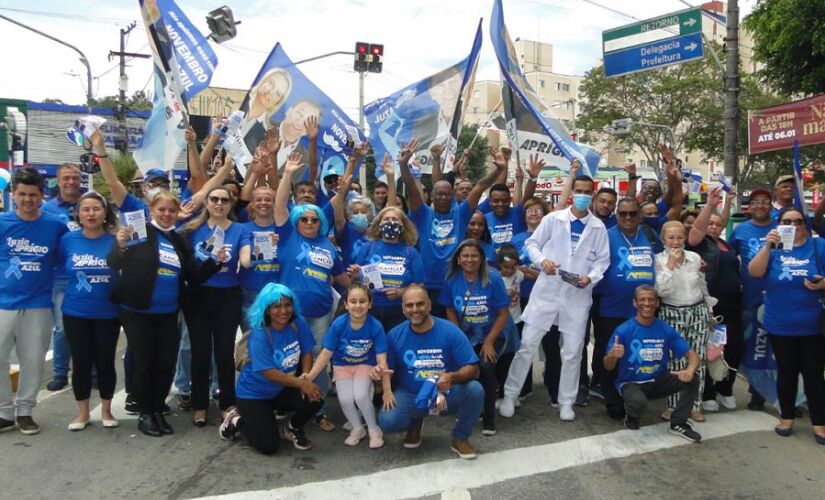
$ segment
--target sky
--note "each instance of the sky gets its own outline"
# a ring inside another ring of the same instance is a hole
[[[498,80],[498,67],[489,38],[489,18],[494,0],[416,0],[408,3],[397,0],[215,0],[177,0],[179,7],[206,34],[206,13],[227,3],[240,23],[235,39],[221,45],[213,44],[219,63],[212,80],[212,86],[248,89],[270,50],[278,41],[293,61],[335,51],[352,51],[356,41],[385,44],[383,73],[367,75],[365,82],[365,103],[392,93],[467,57],[478,22],[482,17],[484,37],[477,78]],[[698,1],[664,0],[504,0],[504,18],[511,36],[554,44],[553,68],[556,73],[581,75],[600,62],[601,31],[698,5]],[[118,59],[108,59],[109,51],[119,49],[119,30],[138,20],[127,41],[126,52],[150,53],[140,16],[138,0],[42,0],[35,2],[0,0],[0,14],[31,26],[78,47],[91,61],[94,97],[118,94]],[[0,42],[3,64],[0,73],[0,97],[38,101],[55,97],[71,104],[85,104],[86,70],[74,51],[0,18]],[[352,56],[340,55],[301,65],[308,77],[357,122],[358,106],[358,77],[352,69]],[[128,94],[141,89],[151,91],[151,59],[134,59],[127,64]],[[740,0],[741,18],[752,10],[757,0]]]

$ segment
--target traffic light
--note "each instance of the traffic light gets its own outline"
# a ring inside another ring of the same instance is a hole
[[[100,160],[98,156],[93,153],[85,153],[80,156],[80,169],[82,172],[92,174],[100,172]]]
[[[354,57],[354,65],[353,67],[356,72],[364,72],[368,71],[369,67],[368,57],[369,55],[369,49],[370,45],[368,43],[360,42],[356,42]]]
[[[633,125],[633,119],[629,118],[624,118],[620,119],[612,120],[612,128],[611,133],[615,135],[624,135],[629,134],[631,130]]]
[[[383,53],[384,49],[383,44],[370,44],[369,48],[370,56],[370,60],[368,68],[369,72],[377,73],[381,73],[383,64]]]
[[[230,40],[236,36],[236,26],[240,21],[235,22],[232,10],[227,6],[223,6],[208,13],[206,17],[208,27],[211,33],[209,37],[216,42],[219,43]]]

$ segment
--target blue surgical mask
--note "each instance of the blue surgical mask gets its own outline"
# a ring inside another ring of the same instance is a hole
[[[351,215],[350,221],[357,230],[362,231],[366,229],[369,225],[369,220],[366,214],[359,213]]]
[[[580,211],[584,211],[588,209],[591,204],[592,196],[587,194],[573,194],[573,204],[576,209]]]

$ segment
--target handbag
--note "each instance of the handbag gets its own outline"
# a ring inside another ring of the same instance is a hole
[[[825,292],[820,289],[820,298],[819,300],[822,311],[820,312],[819,327],[819,331],[821,335],[825,336]],[[820,261],[820,255],[818,249],[819,245],[817,244],[820,238],[813,238],[814,254],[816,262],[818,273],[821,276],[825,276],[825,273],[823,273],[823,268]]]
[[[713,317],[711,322],[713,326],[713,330],[706,345],[706,357],[707,361],[706,366],[707,374],[714,382],[718,382],[727,378],[730,368],[724,358],[724,351],[725,343],[721,337],[726,336],[719,327],[725,328],[721,323],[723,318],[719,317]]]

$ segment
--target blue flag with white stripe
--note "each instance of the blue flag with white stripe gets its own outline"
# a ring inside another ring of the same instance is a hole
[[[805,208],[804,186],[802,172],[802,164],[800,154],[800,149],[798,141],[794,139],[793,146],[793,159],[794,191],[794,206],[804,214],[806,213]]]

